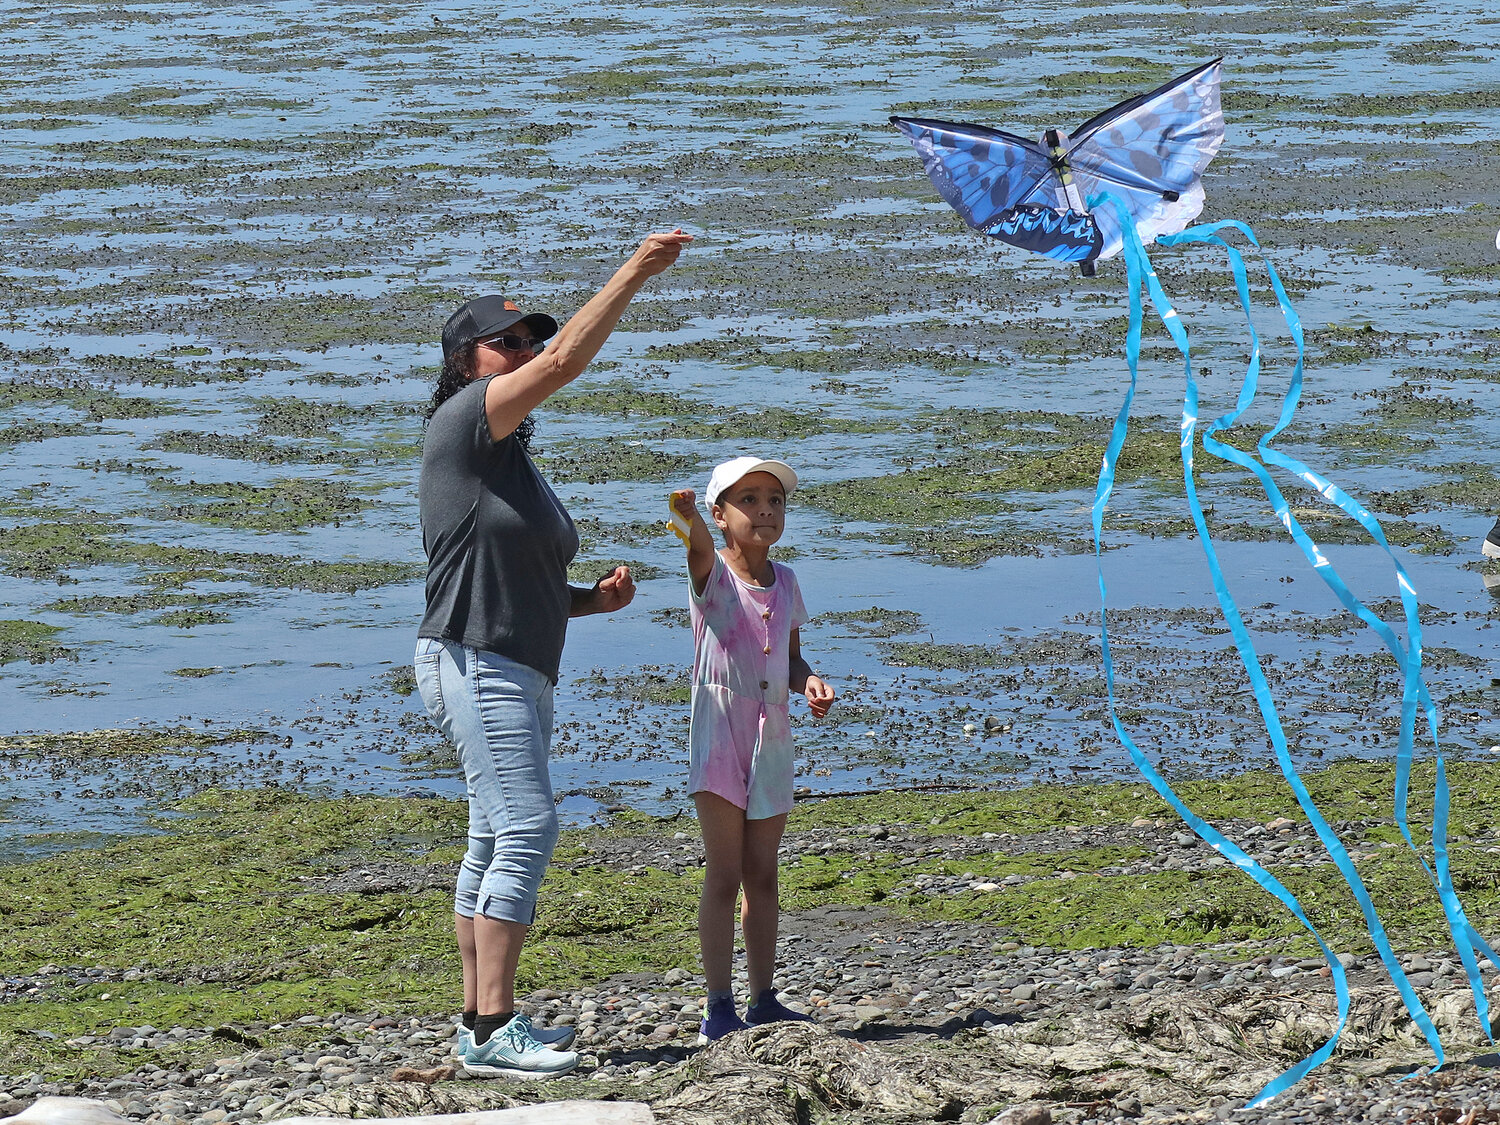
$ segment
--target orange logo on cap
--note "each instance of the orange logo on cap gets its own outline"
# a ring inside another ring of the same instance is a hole
[[[506,311],[522,311],[513,302],[508,299],[504,301],[504,307]]]

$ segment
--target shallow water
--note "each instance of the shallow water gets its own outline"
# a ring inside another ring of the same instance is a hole
[[[680,803],[686,708],[652,686],[678,684],[690,654],[677,540],[649,532],[671,487],[702,482],[713,463],[749,445],[791,460],[814,490],[946,463],[973,444],[931,433],[945,409],[1112,416],[1123,391],[1123,271],[1113,262],[1094,281],[967,233],[936,197],[886,115],[914,111],[1030,132],[1072,122],[1223,53],[1228,138],[1207,179],[1207,218],[1247,219],[1293,286],[1314,347],[1294,450],[1360,497],[1442,484],[1408,516],[1427,553],[1400,552],[1419,589],[1448,749],[1479,754],[1496,744],[1497,602],[1471,564],[1499,506],[1500,358],[1496,337],[1500,23],[1483,6],[1095,4],[1085,8],[905,4],[512,8],[475,36],[470,9],[448,4],[185,4],[149,1],[106,10],[76,2],[7,10],[0,84],[0,617],[60,630],[0,667],[0,733],[162,728],[159,751],[142,756],[55,755],[10,743],[0,851],[65,844],[28,833],[126,830],[151,802],[207,784],[284,784],[356,790],[456,792],[445,757],[401,679],[421,604],[414,457],[442,319],[464,295],[495,288],[566,315],[648,230],[681,224],[700,237],[681,265],[645,291],[580,389],[624,384],[689,400],[673,416],[544,411],[539,443],[575,517],[598,521],[581,575],[627,560],[643,579],[628,613],[574,623],[558,698],[557,787],[570,818],[618,801],[660,810]],[[976,566],[942,566],[921,543],[922,509],[889,523],[794,503],[786,543],[815,615],[803,644],[845,696],[830,723],[800,723],[809,790],[1130,773],[1101,707],[1087,488],[979,500],[954,535],[1004,535]],[[1105,571],[1120,620],[1121,703],[1139,716],[1138,740],[1177,773],[1265,762],[1264,732],[1223,701],[1227,640],[1212,623],[1212,595],[1198,546],[1162,522],[1186,514],[1170,488],[1147,483],[1116,494]],[[1283,690],[1300,760],[1390,752],[1399,684],[1369,635],[1330,625],[1338,609],[1241,482],[1219,473],[1202,486],[1217,515],[1269,529],[1272,541],[1223,543],[1224,566]],[[1158,251],[1155,258],[1193,333],[1206,419],[1231,407],[1245,360],[1245,338],[1221,262],[1204,250]],[[1174,429],[1182,373],[1155,338],[1136,413]],[[1262,287],[1255,321],[1269,348],[1262,425],[1273,420],[1292,354]],[[1394,598],[1391,565],[1375,547],[1329,548],[1362,597]],[[262,732],[178,757],[173,728]],[[823,423],[785,439],[758,434],[772,405]],[[408,564],[411,569],[344,580],[299,564]],[[35,529],[93,524],[98,538],[41,550]],[[616,471],[621,450],[674,455],[672,469]],[[1346,709],[1351,657],[1383,690]],[[702,353],[665,360],[651,349],[700,343]],[[47,390],[51,397],[6,397],[7,384]],[[157,594],[152,603],[61,603]],[[841,618],[877,606],[887,625]]]

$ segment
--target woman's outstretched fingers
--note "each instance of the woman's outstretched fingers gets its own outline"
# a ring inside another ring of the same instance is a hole
[[[679,228],[671,232],[661,232],[648,235],[636,252],[637,263],[644,273],[649,276],[659,273],[671,266],[680,255],[682,248],[693,240],[693,236],[684,232]]]

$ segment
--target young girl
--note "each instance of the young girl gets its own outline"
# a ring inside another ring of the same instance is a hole
[[[777,852],[793,799],[793,750],[789,724],[788,692],[804,694],[815,717],[827,714],[836,692],[812,671],[800,652],[799,627],[808,620],[794,572],[767,556],[784,531],[785,498],[797,484],[796,473],[784,462],[741,456],[716,467],[704,495],[726,545],[717,551],[690,489],[673,493],[672,508],[689,525],[688,556],[695,652],[692,698],[689,784],[704,837],[706,871],[698,923],[709,1000],[698,1038],[701,1045],[752,1024],[809,1017],[781,1005],[773,987],[778,914]],[[737,1013],[731,986],[735,904],[743,887],[742,918],[751,1000],[743,1022]]]

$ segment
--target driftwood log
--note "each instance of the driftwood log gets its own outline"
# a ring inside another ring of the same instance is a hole
[[[45,1097],[39,1099],[20,1114],[0,1119],[0,1125],[129,1125],[128,1121],[109,1110],[102,1102],[86,1098],[68,1097]]]

